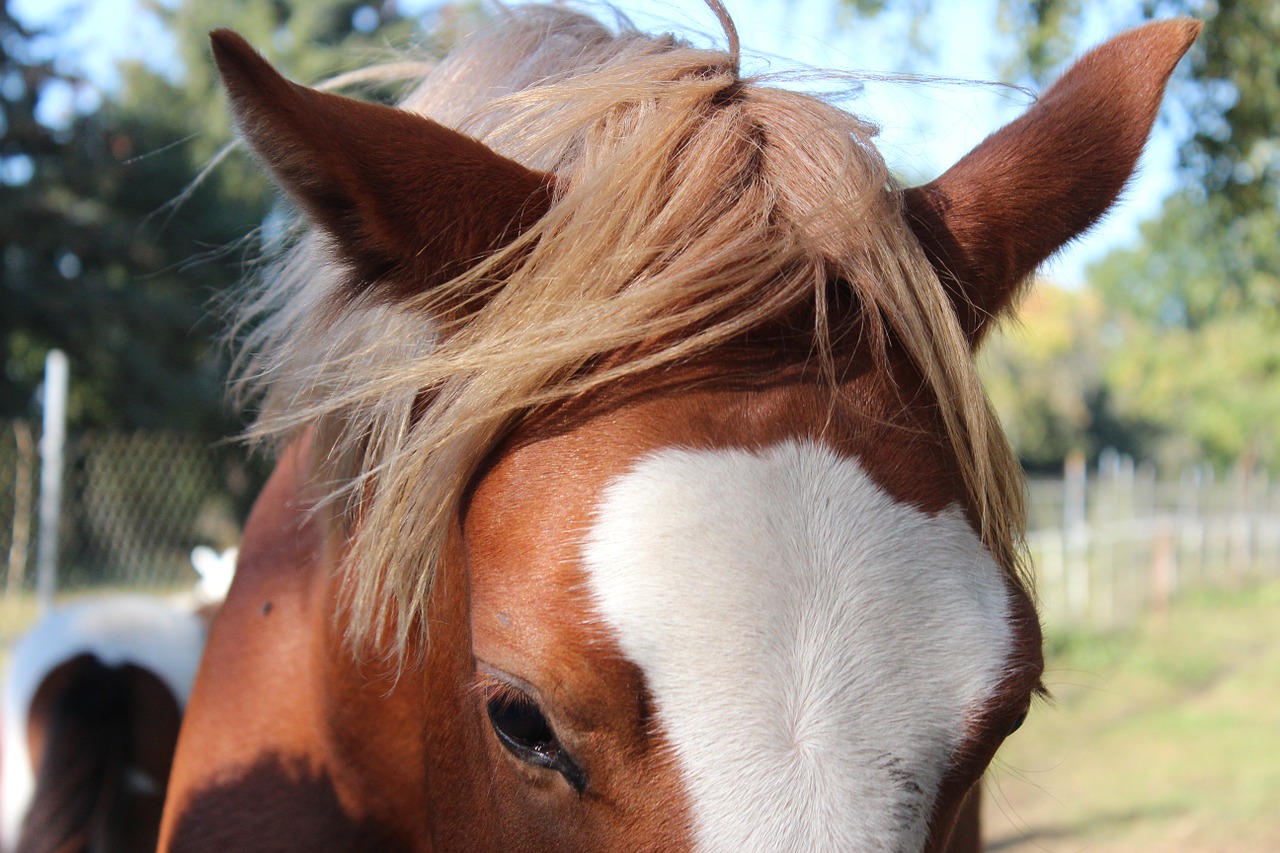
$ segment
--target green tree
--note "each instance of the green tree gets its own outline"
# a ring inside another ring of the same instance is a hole
[[[1093,292],[1063,289],[1043,281],[1027,296],[1018,317],[983,347],[978,363],[994,405],[1025,468],[1037,472],[1060,472],[1065,458],[1075,451],[1094,457],[1108,447],[1139,455],[1157,428],[1138,412],[1127,414],[1117,411],[1108,373],[1115,345],[1123,337],[1101,299]]]
[[[1144,422],[1154,427],[1144,453],[1170,467],[1207,460],[1224,469],[1238,462],[1280,468],[1280,362],[1280,329],[1271,321],[1244,313],[1218,315],[1195,331],[1184,328],[1159,329],[1147,324],[1124,320],[1124,340],[1107,366],[1106,381],[1121,417],[1128,422]]]
[[[1227,210],[1231,202],[1222,196],[1198,197],[1198,193],[1179,192],[1167,200],[1159,217],[1143,224],[1140,241],[1134,246],[1115,250],[1089,270],[1090,282],[1111,308],[1142,319],[1157,329],[1181,328],[1194,332],[1222,315],[1249,314],[1262,319],[1280,317],[1280,245],[1275,238],[1279,224],[1263,213],[1231,217]]]
[[[1045,342],[996,341],[989,365],[994,394],[1021,452],[1031,465],[1046,462],[1070,443],[1092,451],[1101,441],[1140,456],[1154,456],[1172,464],[1206,456],[1223,465],[1242,458],[1280,466],[1275,440],[1280,385],[1280,193],[1280,5],[1268,0],[1136,0],[1124,4],[1085,3],[1081,0],[997,1],[995,27],[1007,34],[1005,75],[1042,85],[1063,61],[1086,46],[1078,43],[1086,21],[1105,9],[1108,21],[1119,26],[1177,14],[1201,18],[1205,27],[1185,69],[1170,85],[1170,128],[1182,133],[1180,185],[1134,246],[1117,250],[1088,272],[1109,337],[1103,350],[1085,328],[1074,353],[1064,349],[1046,360]],[[844,8],[871,14],[922,6],[917,0],[856,5],[845,0]],[[1069,362],[1086,371],[1069,380],[1058,368]],[[1024,393],[1025,402],[1011,403],[1014,385]],[[1080,396],[1085,386],[1094,388],[1092,403]],[[1050,403],[1065,393],[1074,406]],[[1088,412],[1088,426],[1071,412]]]
[[[1090,271],[1091,281],[1124,324],[1124,335],[1108,371],[1108,383],[1124,414],[1160,425],[1151,452],[1172,464],[1204,456],[1224,467],[1239,460],[1280,467],[1276,425],[1280,412],[1280,229],[1280,147],[1275,140],[1275,128],[1280,126],[1280,6],[1259,0],[1178,1],[1147,8],[1198,13],[1206,26],[1192,59],[1193,81],[1179,92],[1187,99],[1191,131],[1182,148],[1183,187],[1167,199],[1159,216],[1144,226],[1140,244],[1113,253]]]
[[[205,167],[232,137],[227,108],[211,72],[206,30],[218,25],[240,29],[294,77],[308,81],[388,56],[387,44],[407,40],[412,28],[390,2],[239,3],[228,0],[183,0],[150,7],[171,32],[183,61],[176,68],[127,67],[118,89],[93,98],[63,99],[89,105],[51,121],[47,98],[90,89],[55,52],[61,32],[26,28],[0,0],[0,305],[0,418],[31,415],[46,352],[54,346],[68,352],[72,370],[68,415],[72,428],[99,427],[181,430],[213,441],[237,434],[241,419],[224,404],[227,358],[216,342],[224,326],[214,306],[238,281],[259,247],[253,238],[277,198],[253,162],[235,154],[204,174]],[[221,445],[223,479],[239,513],[245,512],[264,473],[237,446]]]
[[[128,158],[133,144],[129,135],[106,122],[103,115],[75,113],[55,121],[43,119],[49,99],[84,90],[85,84],[45,54],[53,33],[27,30],[4,5],[1,18],[4,70],[4,179],[0,188],[0,241],[3,245],[3,286],[0,290],[0,323],[6,379],[0,399],[5,415],[28,411],[45,352],[55,345],[69,352],[75,371],[70,413],[73,420],[86,423],[149,422],[151,402],[168,394],[165,388],[144,382],[154,365],[183,361],[179,343],[164,331],[178,324],[183,338],[199,316],[172,301],[172,288],[146,275],[164,267],[152,241],[139,236],[135,225],[142,217],[129,206],[136,183]]]
[[[1168,200],[1161,217],[1145,224],[1140,244],[1113,252],[1090,271],[1092,285],[1108,306],[1118,339],[1106,369],[1106,383],[1120,416],[1154,426],[1143,454],[1175,466],[1206,457],[1223,468],[1241,460],[1280,467],[1277,424],[1280,419],[1280,286],[1273,271],[1280,268],[1274,228],[1262,212],[1227,219],[1221,211],[1230,201],[1217,195],[1196,204],[1192,192],[1183,192]]]
[[[214,343],[222,325],[210,306],[240,279],[245,258],[256,252],[250,236],[265,217],[275,197],[248,157],[231,157],[197,183],[196,176],[232,136],[229,117],[208,58],[207,29],[226,25],[242,30],[295,77],[315,79],[386,53],[384,44],[408,38],[412,25],[395,11],[394,2],[239,3],[186,1],[152,7],[174,36],[184,65],[161,72],[137,64],[125,70],[123,86],[93,112],[71,114],[60,127],[39,121],[41,101],[56,87],[86,86],[42,54],[57,33],[29,32],[0,4],[3,122],[0,222],[4,279],[0,294],[0,343],[7,381],[0,392],[0,416],[27,413],[39,382],[44,354],[53,346],[67,351],[72,363],[71,422],[78,426],[163,427],[222,437],[238,430],[224,403],[225,360]]]

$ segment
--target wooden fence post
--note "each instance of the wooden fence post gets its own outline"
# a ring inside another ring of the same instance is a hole
[[[6,575],[6,596],[16,596],[23,587],[28,559],[32,502],[32,476],[34,469],[35,446],[30,425],[16,420],[12,426],[15,443],[15,467],[13,491],[13,519]]]
[[[1167,615],[1174,589],[1176,573],[1176,562],[1172,523],[1168,516],[1162,516],[1155,523],[1150,574],[1151,604],[1158,618],[1163,620]]]
[[[1063,503],[1063,522],[1064,530],[1062,540],[1064,548],[1063,564],[1066,577],[1066,597],[1069,614],[1074,619],[1081,619],[1087,612],[1090,594],[1088,550],[1089,552],[1089,536],[1087,516],[1087,478],[1085,458],[1083,452],[1075,451],[1067,456],[1064,468]]]

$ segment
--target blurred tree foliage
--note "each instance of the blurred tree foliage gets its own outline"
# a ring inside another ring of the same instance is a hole
[[[1045,281],[1028,294],[1017,317],[984,346],[978,359],[991,399],[1025,467],[1031,472],[1049,474],[1061,471],[1064,459],[1075,450],[1095,457],[1107,447],[1131,454],[1141,454],[1154,428],[1140,416],[1122,416],[1115,406],[1109,368],[1120,331],[1096,292],[1063,289]]]
[[[1280,141],[1280,4],[1265,0],[1148,0],[1142,11],[1147,15],[1189,14],[1203,20],[1206,28],[1191,55],[1190,78],[1175,82],[1174,97],[1184,104],[1190,130],[1181,148],[1182,187],[1167,199],[1160,216],[1145,225],[1139,244],[1113,253],[1091,269],[1089,278],[1121,330],[1106,373],[1119,416],[1156,426],[1143,452],[1174,465],[1204,457],[1223,466],[1235,461],[1280,468],[1280,295]]]
[[[0,365],[0,418],[33,415],[46,352],[55,347],[66,351],[72,364],[68,416],[72,430],[90,427],[179,430],[213,442],[238,433],[241,418],[224,403],[228,356],[216,342],[224,324],[216,308],[259,251],[258,231],[276,196],[251,159],[238,151],[207,172],[205,168],[232,138],[231,121],[209,57],[207,31],[220,25],[238,29],[289,75],[307,82],[390,57],[390,45],[408,42],[415,25],[397,12],[394,0],[321,0],[245,3],[234,0],[139,0],[139,12],[156,16],[173,39],[180,64],[159,69],[137,63],[122,69],[120,87],[103,94],[79,76],[73,58],[59,53],[78,15],[75,9],[41,29],[26,26],[0,1]],[[218,451],[223,479],[238,516],[245,513],[266,472],[238,446],[221,444]]]
[[[1125,327],[1123,344],[1108,365],[1107,385],[1112,388],[1118,414],[1127,421],[1144,421],[1157,427],[1147,449],[1168,464],[1188,464],[1205,458],[1223,467],[1239,461],[1249,467],[1256,463],[1275,469],[1280,460],[1280,351],[1276,324],[1239,312],[1219,315],[1196,330],[1180,327],[1163,329],[1125,315],[1120,321]]]
[[[1102,13],[1111,25],[1135,25],[1146,19],[1186,14],[1204,21],[1204,31],[1170,88],[1167,127],[1181,133],[1181,182],[1134,246],[1115,251],[1089,271],[1090,295],[1078,302],[1056,295],[1047,300],[1062,317],[1048,317],[1034,297],[1025,323],[1031,334],[995,342],[983,362],[1019,453],[1031,468],[1047,465],[1073,447],[1093,454],[1107,445],[1172,466],[1207,459],[1223,466],[1242,460],[1280,467],[1280,204],[1280,4],[1270,0],[1137,0],[1106,4],[1081,0],[996,0],[994,26],[1006,35],[1003,75],[1043,86],[1072,55],[1087,47],[1079,39],[1091,17]],[[878,15],[896,8],[927,16],[931,4],[917,0],[841,0],[848,13]],[[1064,344],[1054,332],[1061,324],[1074,325],[1075,346]],[[1079,323],[1080,311],[1097,312],[1089,322]]]
[[[1028,471],[1058,470],[1067,454],[1078,449],[1094,450],[1091,439],[1094,409],[1092,403],[1103,387],[1101,345],[1093,331],[1102,319],[1101,304],[1091,294],[1071,292],[1048,285],[1036,288],[1027,296],[1016,321],[1011,321],[982,348],[980,364],[992,402]]]
[[[218,438],[235,432],[238,424],[223,402],[227,361],[214,342],[221,328],[213,303],[240,279],[244,260],[256,251],[251,237],[272,205],[273,194],[249,157],[231,157],[196,182],[203,168],[233,135],[225,101],[215,83],[207,48],[207,30],[226,25],[241,31],[289,74],[310,81],[386,55],[386,45],[407,40],[414,25],[396,12],[394,1],[310,0],[306,3],[188,0],[150,5],[175,39],[182,67],[159,70],[136,64],[124,69],[122,85],[92,110],[75,110],[52,122],[45,101],[89,89],[64,58],[52,55],[60,32],[29,30],[9,12],[7,0],[0,0],[0,133],[0,236],[3,284],[0,288],[0,351],[6,380],[0,391],[0,417],[29,414],[48,348],[65,349],[73,364],[69,417],[73,425],[176,429]]]

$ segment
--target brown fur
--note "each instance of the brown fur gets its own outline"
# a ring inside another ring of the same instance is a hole
[[[281,183],[315,222],[343,239],[334,242],[340,258],[352,267],[348,282],[357,294],[377,286],[381,298],[400,299],[449,279],[506,244],[547,212],[553,180],[498,155],[474,140],[430,120],[402,110],[348,99],[293,84],[278,75],[242,38],[226,29],[213,32],[214,56],[243,131]],[[484,198],[484,204],[456,205],[458,199]],[[436,152],[436,157],[422,158],[422,151]]]
[[[303,447],[291,449],[268,485],[248,525],[234,588],[212,633],[183,734],[161,846],[162,851],[383,849],[485,851],[605,849],[613,839],[628,838],[628,850],[679,850],[679,838],[653,834],[683,830],[678,793],[657,794],[675,780],[666,751],[642,731],[624,729],[606,740],[604,725],[588,731],[588,742],[617,764],[591,768],[598,785],[583,800],[556,779],[533,777],[494,742],[476,692],[473,641],[478,654],[491,649],[482,638],[488,626],[473,627],[465,559],[452,563],[432,614],[440,628],[422,663],[394,675],[383,668],[353,663],[332,623],[333,586],[322,566],[323,532],[309,516],[305,473],[296,466],[308,456]],[[581,686],[583,704],[611,726],[619,703],[634,724],[639,675],[615,653],[593,670],[596,683]],[[556,611],[558,636],[596,657],[601,650],[573,632],[585,614],[570,603]],[[507,794],[529,783],[540,792],[531,799]],[[544,601],[554,578],[546,578],[539,598]],[[604,782],[615,770],[620,776],[612,787]]]
[[[744,394],[748,379],[674,383],[704,387],[673,395],[665,385],[605,391],[532,421],[497,452],[470,492],[431,617],[438,629],[421,665],[408,666],[397,678],[376,664],[353,664],[332,621],[335,587],[323,566],[342,545],[325,538],[320,515],[310,515],[304,447],[292,448],[266,490],[247,530],[236,585],[210,640],[179,753],[165,851],[275,850],[298,838],[308,849],[517,850],[687,850],[687,810],[669,750],[646,709],[644,681],[606,635],[588,627],[598,621],[582,590],[576,539],[562,534],[588,524],[592,495],[645,451],[664,446],[764,446],[802,430],[866,461],[873,478],[901,498],[933,512],[957,500],[960,479],[924,410],[896,406],[896,385],[920,382],[901,361],[894,380],[870,370],[848,384],[835,413],[804,368],[756,362],[752,375],[769,377]],[[581,800],[560,780],[519,765],[492,739],[474,687],[476,662],[516,673],[529,683],[553,686],[542,702],[562,738],[580,755],[591,756],[592,796]],[[986,709],[973,734],[973,754],[954,777],[961,794],[973,785],[999,739],[996,731],[1024,706],[1039,669],[1022,667],[998,708]],[[939,805],[936,832],[944,840],[951,810]],[[1021,633],[1028,648],[1039,650],[1033,621]],[[1025,592],[1011,590],[1032,612]]]
[[[1024,115],[992,135],[937,180],[905,192],[907,214],[930,257],[950,287],[963,326],[976,347],[1013,300],[1032,272],[1067,241],[1091,227],[1116,201],[1138,162],[1176,60],[1189,48],[1201,29],[1201,23],[1179,18],[1125,33],[1084,56]]]
[[[641,672],[623,657],[585,593],[579,540],[604,485],[662,446],[759,448],[786,438],[810,437],[859,462],[893,498],[931,513],[958,503],[1006,572],[1014,648],[993,698],[969,712],[934,804],[927,853],[942,853],[982,771],[1039,686],[1042,645],[1032,597],[1015,559],[1022,525],[1020,474],[979,387],[969,352],[1036,262],[1090,223],[1115,197],[1149,128],[1164,80],[1194,31],[1193,24],[1148,27],[1094,53],[1025,117],[994,136],[927,190],[901,195],[870,147],[870,126],[815,101],[738,79],[735,55],[603,28],[570,12],[512,12],[496,32],[446,61],[407,104],[469,134],[469,139],[428,120],[316,97],[282,80],[230,35],[214,42],[248,139],[327,235],[303,240],[247,315],[264,318],[247,365],[267,394],[258,433],[292,441],[247,526],[237,580],[212,632],[181,740],[160,850],[689,850],[694,814]],[[479,684],[493,668],[525,682],[589,781],[580,793],[560,776],[513,759],[492,734]],[[393,169],[370,164],[384,136],[415,148],[392,153]],[[442,200],[441,189],[490,182],[495,191]],[[507,239],[506,246],[445,281],[444,274]],[[540,219],[525,220],[530,198],[550,201]],[[462,234],[435,239],[456,221]]]
[[[44,679],[33,700],[29,713],[29,752],[37,769],[34,795],[14,853],[145,853],[155,848],[181,713],[172,693],[153,674],[132,665],[108,668],[88,653],[61,664]],[[141,790],[134,785],[134,773],[141,773],[155,788]]]

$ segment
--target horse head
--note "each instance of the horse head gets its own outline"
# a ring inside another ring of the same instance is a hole
[[[1122,35],[1086,55],[1029,109],[928,185],[901,190],[873,150],[869,125],[815,100],[740,78],[736,55],[604,28],[567,12],[508,13],[504,32],[443,63],[401,109],[359,102],[289,83],[234,33],[214,33],[214,53],[244,138],[314,228],[267,289],[277,311],[257,334],[251,372],[266,378],[263,430],[294,442],[246,531],[239,575],[214,634],[183,742],[194,741],[201,695],[271,689],[254,665],[294,674],[286,696],[245,700],[259,710],[217,774],[189,758],[169,817],[169,849],[198,850],[215,823],[238,822],[241,839],[272,820],[250,795],[194,824],[203,789],[280,778],[322,795],[286,807],[292,832],[310,820],[411,850],[944,850],[962,800],[1041,690],[1041,638],[1030,585],[1020,561],[1021,474],[977,381],[971,356],[1041,262],[1096,221],[1114,203],[1138,160],[1172,69],[1199,31],[1191,21],[1158,22]],[[219,696],[201,732],[224,725],[231,700]],[[460,78],[487,94],[480,107],[448,88]],[[290,664],[267,664],[273,642],[297,655]]]

